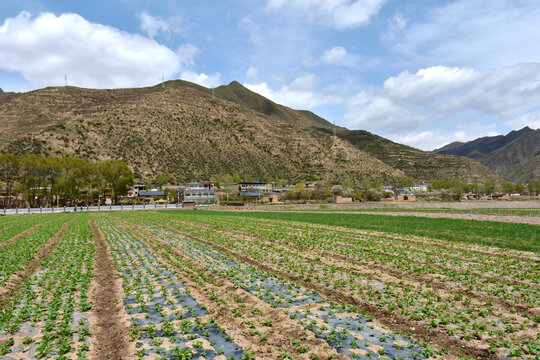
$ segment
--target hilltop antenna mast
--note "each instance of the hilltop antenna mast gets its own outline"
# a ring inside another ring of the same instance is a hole
[[[164,74],[162,74],[162,88],[165,88],[165,85]]]
[[[215,100],[215,89],[213,86],[212,91],[212,100]]]

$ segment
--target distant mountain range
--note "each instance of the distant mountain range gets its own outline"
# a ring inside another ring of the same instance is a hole
[[[215,175],[236,174],[262,180],[280,178],[295,182],[310,179],[350,181],[356,184],[366,184],[374,180],[387,183],[401,177],[411,177],[417,181],[458,178],[468,181],[481,181],[498,176],[487,167],[467,157],[435,154],[396,143],[365,131],[337,127],[337,138],[332,137],[333,125],[312,112],[295,110],[275,103],[249,90],[237,82],[215,88],[216,99],[212,100],[212,90],[189,82],[176,80],[152,87],[128,89],[99,90],[70,87],[51,87],[25,93],[9,94],[0,97],[0,151],[18,154],[29,152],[62,156],[67,155],[93,160],[122,159],[128,163],[138,178],[152,178],[163,172],[176,182],[208,179]]]
[[[512,131],[506,135],[502,135],[480,138],[467,142],[454,142],[433,151],[439,154],[448,154],[466,156],[478,160],[490,168],[503,178],[510,181],[519,182],[526,182],[540,179],[540,129],[534,130],[528,127],[525,127],[516,131]]]

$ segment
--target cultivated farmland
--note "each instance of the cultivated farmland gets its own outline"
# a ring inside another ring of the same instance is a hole
[[[441,224],[440,236],[420,236],[407,228],[400,234],[349,225],[369,219],[376,226],[378,216],[357,214],[335,215],[341,218],[325,222],[325,214],[257,214],[190,211],[93,213],[0,217],[0,359],[48,358],[63,359],[350,359],[386,358],[393,359],[458,358],[497,359],[503,357],[535,359],[540,355],[540,263],[537,225],[493,224],[496,234],[478,240],[473,236],[460,240],[444,232],[441,226],[470,226],[464,219],[453,223],[440,219],[422,219],[422,226]],[[509,249],[507,231],[516,232],[520,249]]]

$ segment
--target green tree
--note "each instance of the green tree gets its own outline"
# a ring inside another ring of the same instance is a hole
[[[512,183],[507,181],[503,181],[502,183],[501,181],[501,188],[504,194],[509,194],[513,193],[514,189],[514,185]]]
[[[523,194],[525,191],[525,186],[521,183],[516,183],[514,188],[515,192],[520,193],[518,194]]]
[[[528,190],[530,194],[535,196],[539,194],[540,192],[540,181],[530,181],[528,184]]]
[[[102,181],[102,185],[111,189],[114,202],[116,205],[118,201],[118,196],[128,194],[129,186],[133,185],[133,173],[129,168],[127,164],[120,160],[108,160],[97,163],[97,169]]]
[[[11,198],[13,194],[13,187],[19,175],[20,167],[20,163],[18,158],[13,155],[9,154],[0,154],[0,180],[5,188],[4,203],[4,207],[10,207],[11,203]]]
[[[489,195],[493,193],[495,189],[495,184],[494,182],[490,180],[486,180],[483,187],[484,187],[484,193]]]
[[[401,188],[408,187],[412,187],[414,184],[414,180],[411,178],[400,178],[398,181],[398,187]]]
[[[167,174],[163,174],[163,173],[157,176],[155,180],[155,183],[159,184],[161,186],[168,184],[170,180],[169,176]]]

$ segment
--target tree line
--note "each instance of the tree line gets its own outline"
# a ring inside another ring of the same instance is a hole
[[[133,183],[133,174],[126,163],[120,160],[108,160],[95,162],[69,157],[62,158],[32,154],[25,154],[18,156],[7,154],[0,154],[0,189],[2,189],[1,206],[6,207],[13,207],[20,203],[20,196],[31,207],[71,206],[86,205],[105,200],[105,196],[111,196],[115,204],[118,202],[118,197],[126,194]]]

